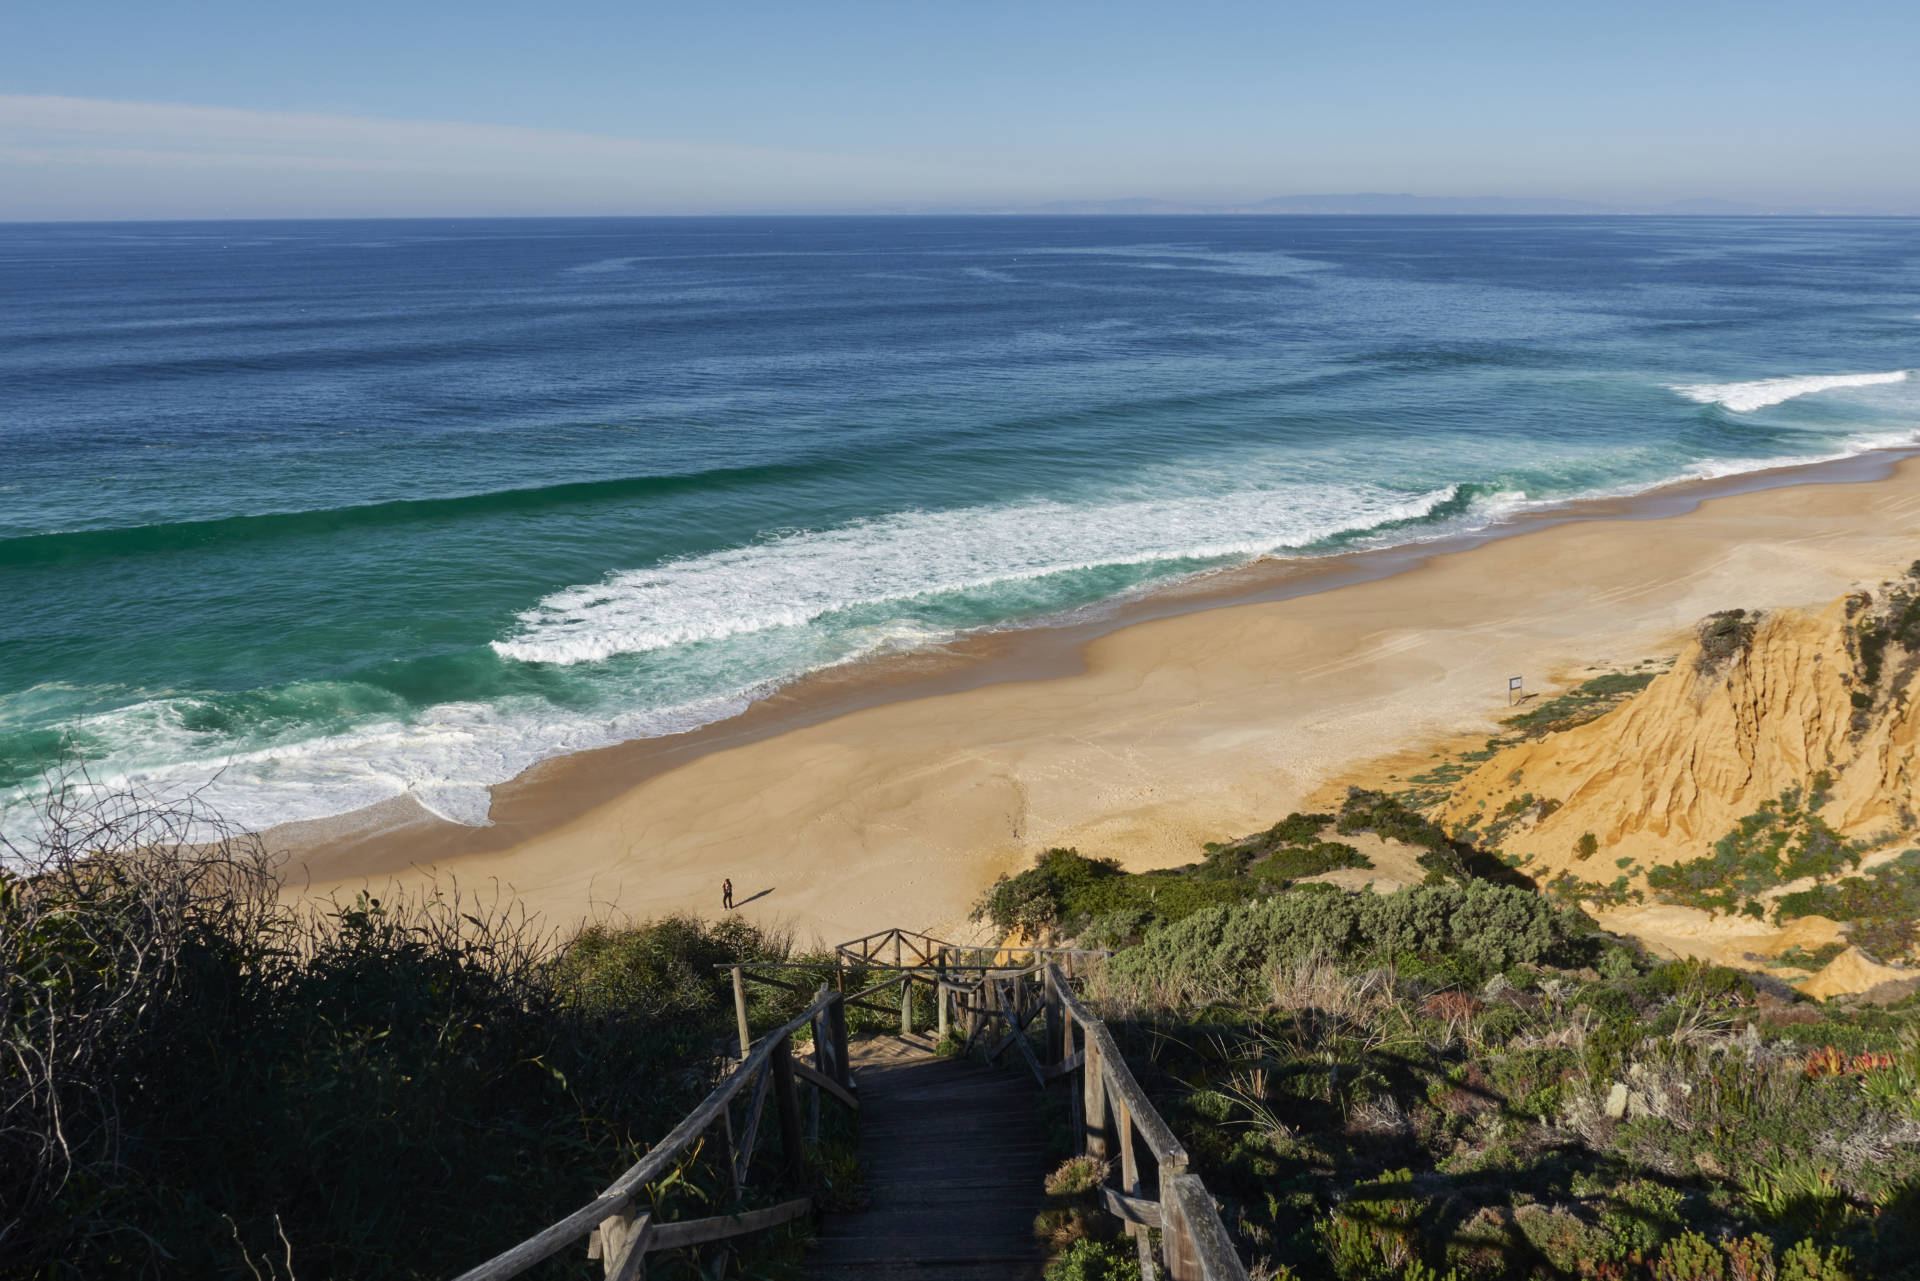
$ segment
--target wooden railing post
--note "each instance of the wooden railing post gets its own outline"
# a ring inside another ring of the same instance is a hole
[[[1114,1106],[1116,1138],[1120,1156],[1119,1181],[1120,1189],[1129,1196],[1139,1197],[1141,1193],[1131,1114],[1124,1099],[1117,1099]],[[1140,1235],[1137,1226],[1129,1224],[1128,1235]]]
[[[835,1078],[844,1087],[851,1087],[852,1083],[849,1042],[844,994],[830,1003],[828,1011],[830,1031],[834,1053],[835,1067]]]
[[[1101,1053],[1097,1038],[1089,1034],[1085,1039],[1084,1084],[1083,1151],[1098,1160],[1108,1156],[1107,1131],[1107,1102]]]
[[[910,1037],[913,1033],[912,980],[910,976],[904,976],[901,981],[900,1022],[901,1036]]]
[[[838,1079],[834,1056],[834,1050],[829,1029],[829,1018],[826,1006],[822,1004],[813,1021],[812,1027],[814,1042],[814,1065],[817,1071],[831,1079]],[[816,1002],[827,996],[831,990],[826,984],[822,984],[816,995]]]
[[[1070,1142],[1076,1155],[1084,1150],[1085,1121],[1084,1116],[1085,1077],[1086,1073],[1084,1057],[1078,1078],[1070,1074],[1068,1078],[1070,1113]],[[1068,1013],[1063,1024],[1065,1058],[1069,1060],[1073,1056],[1076,1024]],[[1086,1045],[1091,1046],[1091,1040],[1082,1033],[1080,1038]]]
[[[1062,1049],[1061,1002],[1057,993],[1054,968],[1050,965],[1042,971],[1045,1000],[1045,1014],[1047,1022],[1046,1061],[1050,1065],[1064,1061],[1066,1056]]]
[[[943,979],[936,979],[934,986],[936,1000],[937,1034],[938,1041],[945,1042],[949,1033],[949,1014],[948,1010],[949,990]]]
[[[806,1185],[801,1117],[792,1060],[791,1036],[789,1034],[775,1049],[771,1058],[774,1091],[788,1175],[796,1189],[804,1190]]]
[[[732,1198],[736,1202],[741,1198],[742,1188],[730,1106],[722,1106],[719,1117],[719,1141],[721,1162],[728,1180]]]
[[[826,1010],[823,1004],[812,1022],[812,1028],[815,1070],[826,1079],[836,1079],[831,1062]],[[817,1084],[812,1084],[811,1089],[809,1138],[818,1143],[820,1136],[821,1112],[821,1087]],[[816,994],[816,1003],[826,996],[830,989],[823,983]]]
[[[1176,1281],[1202,1281],[1203,1273],[1178,1197],[1170,1194],[1171,1188],[1163,1181],[1163,1196],[1161,1202],[1162,1232],[1162,1255],[1169,1277]]]
[[[740,1056],[743,1060],[748,1056],[751,1047],[746,1000],[742,971],[739,966],[733,966],[731,972],[732,982],[737,1021]]]

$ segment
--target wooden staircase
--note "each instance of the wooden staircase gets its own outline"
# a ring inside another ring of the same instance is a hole
[[[1031,1229],[1044,1201],[1043,1181],[1050,1168],[1044,1136],[1035,1122],[1035,1090],[1026,1076],[983,1066],[972,1059],[934,1057],[931,1036],[882,1036],[857,1042],[850,1049],[861,1100],[861,1145],[872,1202],[865,1213],[825,1215],[806,1274],[817,1281],[914,1277],[937,1281],[1038,1281],[1044,1255]]]
[[[599,1196],[511,1248],[460,1274],[456,1281],[507,1281],[583,1242],[609,1281],[643,1281],[649,1254],[689,1250],[696,1267],[725,1270],[727,1242],[813,1217],[804,1129],[817,1127],[823,1101],[857,1114],[872,1204],[864,1213],[822,1215],[807,1271],[815,1280],[917,1278],[923,1281],[1040,1281],[1043,1253],[1032,1232],[1050,1163],[1034,1088],[1065,1091],[1073,1150],[1107,1162],[1100,1198],[1134,1240],[1142,1281],[1247,1281],[1248,1273],[1211,1197],[1184,1149],[1131,1072],[1109,1029],[1076,995],[1074,965],[1106,954],[1037,947],[969,947],[894,928],[837,947],[832,983],[822,983],[804,1009],[779,1027],[753,1037],[744,985],[748,980],[809,997],[797,971],[818,976],[817,962],[769,962],[731,967],[741,1056],[705,1099]],[[682,1204],[656,1224],[653,1186],[699,1168],[722,1195],[704,1197],[704,1217],[687,1218]],[[892,1016],[875,998],[898,989],[901,1035],[848,1041],[850,1008]],[[932,989],[939,1033],[953,1032],[969,1056],[937,1059],[929,1036],[913,1034],[914,993]],[[779,1162],[758,1151],[763,1117],[777,1121]],[[881,980],[848,992],[847,974]],[[812,1126],[803,1121],[802,1087],[810,1092]]]

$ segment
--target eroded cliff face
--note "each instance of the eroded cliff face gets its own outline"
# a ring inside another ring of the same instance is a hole
[[[1920,763],[1916,761],[1915,659],[1900,639],[1908,615],[1920,616],[1910,579],[1875,594],[1856,593],[1814,613],[1791,609],[1707,621],[1673,667],[1632,700],[1591,723],[1504,750],[1461,781],[1439,817],[1447,827],[1487,826],[1511,805],[1519,811],[1496,841],[1505,853],[1531,859],[1527,870],[1543,881],[1565,871],[1587,881],[1611,882],[1628,860],[1641,869],[1700,858],[1743,817],[1792,788],[1809,794],[1825,783],[1821,816],[1845,837],[1885,842],[1913,828]],[[1589,832],[1598,848],[1582,856],[1581,837]]]

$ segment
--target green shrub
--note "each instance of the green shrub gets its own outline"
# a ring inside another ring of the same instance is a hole
[[[1206,909],[1151,934],[1141,945],[1119,954],[1109,966],[1116,978],[1145,990],[1196,996],[1252,994],[1272,967],[1319,955],[1355,963],[1371,963],[1399,957],[1458,958],[1486,973],[1571,954],[1589,928],[1584,919],[1522,890],[1476,881],[1465,884],[1408,889],[1389,894],[1290,891],[1256,903]]]
[[[731,1013],[704,964],[770,950],[755,930],[674,920],[627,931],[592,931],[556,963],[553,940],[531,929],[523,916],[449,893],[354,901],[313,912],[286,903],[257,844],[200,840],[201,820],[133,798],[107,798],[57,809],[40,844],[9,852],[19,870],[0,877],[0,1022],[9,1064],[0,1079],[0,1276],[250,1277],[290,1266],[301,1277],[434,1278],[485,1259],[583,1204],[708,1091]],[[722,1185],[697,1158],[684,1172],[684,1187],[712,1197]]]
[[[1424,1203],[1412,1194],[1412,1172],[1405,1169],[1386,1174],[1373,1183],[1356,1186],[1347,1200],[1319,1225],[1320,1244],[1334,1275],[1342,1281],[1382,1281],[1403,1276],[1414,1264],[1424,1266],[1419,1218]]]
[[[1369,830],[1383,838],[1422,847],[1437,853],[1451,853],[1453,843],[1442,828],[1384,793],[1351,787],[1337,819],[1336,829],[1343,834]]]
[[[1874,868],[1860,876],[1846,877],[1829,884],[1782,896],[1777,903],[1778,920],[1785,921],[1808,915],[1822,915],[1847,923],[1848,941],[1884,959],[1893,961],[1911,952],[1920,941],[1920,850],[1907,850],[1894,862]]]
[[[1697,670],[1703,674],[1712,673],[1738,654],[1743,653],[1752,641],[1760,615],[1741,608],[1711,614],[1700,626],[1697,633],[1700,649],[1696,662]]]
[[[1070,914],[1069,902],[1099,882],[1126,876],[1116,860],[1103,858],[1088,859],[1074,850],[1055,848],[1039,854],[1033,868],[997,882],[972,909],[971,920],[989,920],[1001,931],[1023,930],[1031,933],[1061,924]]]
[[[1243,901],[1261,892],[1257,882],[1219,869],[1232,861],[1221,859],[1200,868],[1158,870],[1134,874],[1125,873],[1113,859],[1088,859],[1069,849],[1053,849],[1041,854],[1032,868],[993,886],[973,908],[972,920],[989,920],[1001,930],[1053,931],[1070,936],[1086,935],[1099,921],[1102,934],[1117,942],[1156,923],[1176,921],[1206,907]]]
[[[1564,731],[1595,720],[1642,690],[1656,677],[1657,672],[1613,673],[1590,679],[1574,689],[1546,701],[1504,721],[1503,725],[1518,734],[1502,736],[1504,741],[1522,741]]]
[[[1314,844],[1282,850],[1253,865],[1252,872],[1256,877],[1276,881],[1301,879],[1344,868],[1371,869],[1375,864],[1351,845],[1333,842],[1319,842]]]
[[[1047,1264],[1044,1274],[1045,1281],[1137,1281],[1141,1275],[1134,1244],[1129,1238],[1102,1242],[1089,1239],[1076,1240],[1057,1258]]]
[[[1728,1259],[1714,1243],[1697,1233],[1688,1232],[1667,1242],[1661,1249],[1652,1267],[1653,1281],[1728,1281]]]
[[[1787,1249],[1781,1257],[1776,1275],[1776,1281],[1853,1281],[1853,1260],[1850,1252],[1842,1246],[1823,1250],[1809,1240],[1800,1240]]]
[[[1765,890],[1798,878],[1831,876],[1860,863],[1861,847],[1843,840],[1812,808],[1802,804],[1799,792],[1791,788],[1776,799],[1763,802],[1759,810],[1741,819],[1734,830],[1715,843],[1711,854],[1699,859],[1648,870],[1646,885],[1665,901],[1730,913]]]

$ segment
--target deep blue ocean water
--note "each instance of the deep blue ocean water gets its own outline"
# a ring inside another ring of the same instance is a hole
[[[1438,537],[1544,503],[1908,441],[1919,428],[1920,222],[1903,220],[1199,218],[540,220],[0,226],[0,797],[20,794],[64,743],[102,780],[195,786],[231,820],[250,826],[344,811],[406,791],[459,821],[484,821],[488,786],[548,755],[697,726],[806,671],[983,627],[1015,625],[1249,559]]]

